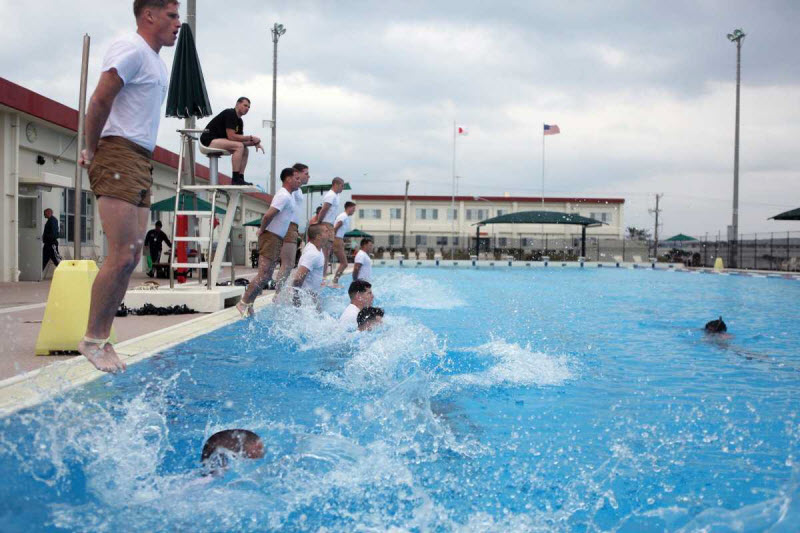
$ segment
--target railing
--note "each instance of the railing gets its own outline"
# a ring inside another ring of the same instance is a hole
[[[653,240],[624,239],[586,236],[585,258],[589,261],[618,262],[647,262],[652,256],[663,262],[677,262],[698,267],[713,267],[716,258],[721,257],[726,267],[734,266],[744,269],[788,271],[800,271],[800,231],[747,234],[741,235],[736,246],[729,242],[716,238],[696,237],[696,240],[676,242],[660,241],[656,255]],[[453,258],[458,259],[468,259],[473,255],[498,260],[509,257],[518,260],[539,260],[546,255],[552,260],[575,260],[581,255],[581,235],[576,233],[571,235],[545,236],[512,239],[497,236],[481,238],[478,250],[474,238],[460,238],[454,247]],[[428,237],[428,243],[433,239],[436,244],[408,245],[404,251],[400,246],[389,244],[389,237],[377,235],[375,239],[375,252],[377,257],[392,257],[397,254],[420,259],[451,258],[450,241]],[[736,250],[736,258],[732,257],[732,250]]]

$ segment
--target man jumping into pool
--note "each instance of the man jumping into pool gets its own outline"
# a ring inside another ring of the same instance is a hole
[[[324,265],[322,246],[328,238],[328,231],[322,223],[309,226],[308,233],[309,242],[304,247],[293,282],[293,286],[296,292],[293,299],[296,306],[300,305],[300,296],[297,291],[301,290],[311,295],[319,310],[318,292],[322,284]]]
[[[77,348],[98,370],[109,372],[123,371],[126,367],[108,341],[116,312],[124,296],[132,273],[140,259],[144,236],[148,224],[153,165],[151,160],[156,141],[162,105],[167,93],[168,77],[166,65],[159,55],[160,48],[174,45],[181,26],[178,0],[135,0],[132,5],[137,27],[137,32],[112,42],[103,60],[100,78],[86,110],[85,147],[77,163],[87,168],[92,191],[96,197],[104,234],[108,243],[108,253],[93,284],[87,329]]]

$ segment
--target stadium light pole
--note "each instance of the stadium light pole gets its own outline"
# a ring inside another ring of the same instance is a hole
[[[733,207],[732,221],[730,255],[729,266],[733,268],[737,267],[738,215],[739,193],[739,150],[740,128],[740,92],[741,48],[743,40],[746,35],[741,29],[736,29],[727,35],[728,40],[736,44],[737,54],[736,79],[736,98],[735,121],[734,162]]]
[[[277,127],[276,120],[276,101],[277,79],[277,55],[279,38],[287,32],[283,24],[275,23],[271,30],[273,45],[273,83],[272,106],[272,118],[271,123],[272,127],[271,136],[271,156],[270,179],[270,194],[273,195],[276,193],[276,131]]]

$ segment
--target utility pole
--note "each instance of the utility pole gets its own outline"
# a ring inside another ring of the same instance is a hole
[[[405,187],[404,205],[403,214],[403,229],[402,244],[403,254],[405,258],[406,252],[406,233],[407,229],[408,207],[408,193],[410,182],[409,180],[406,180]]]
[[[652,214],[655,214],[654,241],[653,257],[657,257],[658,252],[658,248],[659,216],[661,211],[660,206],[660,198],[664,195],[663,194],[655,194],[656,204],[655,209],[651,209],[648,211]]]
[[[741,50],[742,42],[746,34],[741,29],[737,29],[726,36],[729,40],[736,43],[737,51],[736,82],[735,136],[734,149],[734,181],[733,202],[732,227],[729,238],[731,238],[730,268],[737,268],[736,254],[738,234],[738,211],[739,189],[739,159],[740,117],[740,80]]]
[[[277,127],[276,120],[276,105],[277,75],[277,60],[278,40],[286,31],[285,26],[276,22],[271,30],[274,47],[273,50],[273,83],[272,106],[272,120],[271,124],[272,128],[271,137],[271,156],[270,179],[270,194],[275,196],[276,190],[276,131]]]

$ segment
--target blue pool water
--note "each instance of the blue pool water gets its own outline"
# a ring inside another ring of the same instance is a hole
[[[800,524],[800,349],[800,281],[616,269],[458,270],[377,270],[375,303],[387,309],[387,322],[379,332],[341,336],[331,316],[276,306],[131,367],[123,376],[106,377],[40,406],[0,420],[0,531],[175,531],[797,531]],[[263,436],[266,459],[235,464],[225,477],[206,483],[199,479],[198,462],[203,440],[219,429],[245,427]],[[722,314],[733,337],[720,343],[703,337],[702,324]],[[335,315],[347,304],[344,291],[324,291],[324,311]]]

